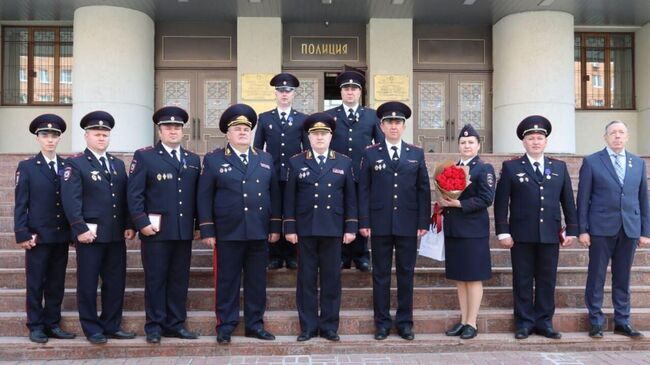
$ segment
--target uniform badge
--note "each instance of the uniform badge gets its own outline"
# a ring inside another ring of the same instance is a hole
[[[172,173],[168,173],[167,176],[168,179],[172,179],[173,177]]]
[[[528,177],[524,175],[526,175],[526,173],[517,173],[519,174],[515,174],[519,177],[519,181],[523,183],[524,181],[527,182],[529,181]]]
[[[156,178],[159,182],[160,181],[162,180],[162,176],[159,172],[156,176]]]
[[[272,124],[269,124],[269,129],[272,130]]]
[[[302,179],[308,176],[309,176],[310,173],[308,168],[306,167],[301,168],[301,170],[302,172],[298,175],[300,179]]]
[[[162,174],[162,178],[163,180],[167,180],[167,174],[165,173],[166,174]]]
[[[20,171],[16,171],[15,178],[15,185],[17,186],[19,182],[20,175]]]
[[[548,167],[546,170],[545,168],[544,174],[547,180],[550,180],[551,178],[551,171]]]
[[[101,181],[101,176],[99,175],[99,171],[91,171],[91,179],[94,181]]]
[[[66,167],[64,171],[64,176],[63,174],[64,180],[64,181],[68,181],[71,175],[71,167]]]
[[[290,117],[288,119],[288,126],[291,127],[292,125],[293,119],[294,118]]]
[[[494,175],[492,173],[488,173],[486,178],[489,187],[493,187],[494,185]]]
[[[264,163],[260,163],[260,166],[267,169],[270,169],[270,166],[268,164]]]
[[[382,159],[375,161],[375,167],[373,168],[377,171],[379,171],[386,168],[386,164],[385,164],[383,159]]]
[[[219,173],[224,173],[228,172],[232,170],[232,168],[229,163],[225,163],[220,166],[222,166],[219,171],[221,172]]]
[[[343,175],[345,174],[344,170],[335,168],[333,168],[332,171],[333,173]]]

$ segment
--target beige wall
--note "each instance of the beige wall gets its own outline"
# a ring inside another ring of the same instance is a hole
[[[576,111],[575,121],[576,127],[576,154],[581,155],[587,155],[601,149],[605,146],[603,138],[605,125],[612,120],[617,120],[625,122],[628,126],[630,134],[630,140],[627,145],[627,149],[633,153],[643,153],[638,149],[639,143],[647,143],[648,138],[644,138],[639,134],[638,121],[638,113],[633,110],[631,111]]]
[[[242,94],[242,75],[247,74],[270,74],[271,76],[280,72],[282,67],[282,22],[280,17],[239,17],[237,20],[237,72],[238,94],[237,98],[238,102],[246,103],[253,107],[259,113],[270,109],[275,106],[275,100],[257,100],[243,99]],[[268,85],[271,95],[273,95],[272,88]]]
[[[68,131],[64,133],[57,150],[61,153],[71,153],[71,136],[70,129],[79,128],[77,123],[72,122],[72,107],[0,107],[0,153],[28,153],[40,151],[34,136],[28,130],[29,125],[34,118],[39,115],[49,113],[60,115],[66,122]]]
[[[376,108],[386,101],[375,101],[374,96],[374,75],[404,75],[408,77],[409,83],[409,95],[408,100],[400,100],[413,109],[413,53],[412,49],[413,31],[413,24],[412,19],[378,19],[374,18],[369,21],[367,28],[367,55],[368,71],[367,75],[368,99],[367,105]],[[411,143],[413,139],[413,129],[412,118],[406,122],[406,129],[403,136],[404,141]]]
[[[635,74],[636,98],[638,114],[638,133],[639,139],[638,152],[642,154],[650,154],[650,74],[647,70],[650,63],[650,22],[635,33]]]

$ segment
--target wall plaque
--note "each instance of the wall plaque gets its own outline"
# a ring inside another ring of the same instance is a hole
[[[404,101],[409,100],[409,77],[406,75],[380,75],[374,75],[374,99],[378,101],[388,101],[392,100],[399,101]]]
[[[273,87],[271,87],[269,83],[274,74],[259,74],[242,74],[241,78],[242,92],[242,99],[253,100],[274,100],[275,96]]]

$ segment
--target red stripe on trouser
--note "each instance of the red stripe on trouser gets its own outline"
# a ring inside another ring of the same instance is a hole
[[[218,266],[217,247],[215,243],[215,247],[213,249],[213,262],[214,284],[214,308],[216,316],[216,321],[218,327],[221,323],[221,318],[219,314],[217,303],[218,295]]]

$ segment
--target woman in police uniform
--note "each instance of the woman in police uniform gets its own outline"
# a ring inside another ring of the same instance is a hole
[[[457,165],[469,166],[469,170],[471,183],[457,200],[442,197],[437,201],[443,207],[446,263],[445,261],[446,278],[456,281],[462,320],[445,333],[449,336],[458,336],[462,339],[470,339],[476,336],[478,332],[476,321],[483,293],[482,281],[490,279],[491,275],[491,266],[489,240],[489,222],[488,207],[493,203],[495,179],[493,166],[481,161],[478,152],[480,148],[480,137],[473,127],[467,123],[461,130],[458,141],[458,145],[461,158]]]

